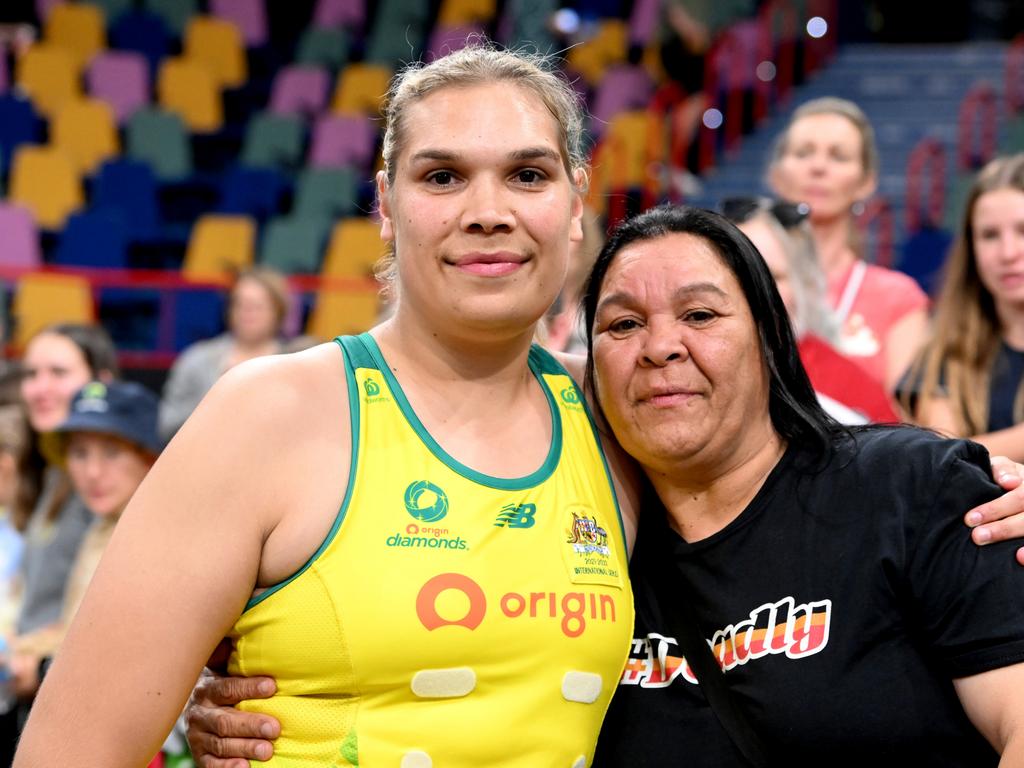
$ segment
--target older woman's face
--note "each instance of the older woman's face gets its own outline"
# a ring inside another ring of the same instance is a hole
[[[740,283],[709,243],[691,234],[675,233],[623,247],[609,268],[601,288],[595,320],[593,351],[598,397],[612,429],[623,447],[648,470],[667,472],[696,463],[715,471],[763,444],[772,427],[768,413],[768,384],[756,327]]]

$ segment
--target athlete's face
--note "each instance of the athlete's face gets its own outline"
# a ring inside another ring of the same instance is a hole
[[[675,233],[625,246],[610,265],[601,287],[595,319],[593,351],[598,397],[612,429],[622,446],[649,472],[670,473],[682,466],[715,468],[765,443],[772,431],[769,415],[767,375],[753,318],[737,278],[705,239],[689,234]]]
[[[450,332],[527,333],[553,302],[565,279],[570,242],[581,239],[582,202],[566,172],[555,119],[536,94],[507,82],[443,88],[410,105],[405,115],[403,144],[397,158],[394,183],[388,187],[382,173],[379,177],[383,238],[394,243],[400,284],[399,312],[413,313],[422,321],[444,324]]]

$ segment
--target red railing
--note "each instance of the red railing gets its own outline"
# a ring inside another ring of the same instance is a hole
[[[796,46],[799,33],[799,20],[797,11],[789,0],[771,0],[762,7],[759,15],[761,38],[760,60],[773,63],[775,67],[775,76],[771,81],[758,79],[758,90],[765,93],[765,115],[773,99],[784,102],[789,98],[796,76]]]
[[[40,268],[11,267],[0,264],[0,282],[15,286],[23,275],[38,272],[79,276],[85,278],[92,288],[94,304],[100,306],[100,291],[106,288],[126,288],[157,292],[158,316],[155,348],[147,351],[125,351],[120,353],[122,366],[132,368],[167,368],[178,354],[175,348],[175,325],[177,309],[177,295],[191,291],[225,290],[227,284],[217,281],[201,282],[184,278],[180,272],[175,270],[106,269],[44,266]],[[315,293],[321,289],[376,293],[380,286],[372,279],[364,279],[295,275],[288,278],[289,285],[295,295]]]
[[[1005,61],[1005,82],[1004,89],[1007,111],[1007,117],[1012,118],[1024,109],[1024,31],[1013,39],[1007,51]]]
[[[872,227],[875,231],[873,252],[875,256],[874,263],[886,267],[891,267],[893,262],[894,244],[894,224],[891,206],[884,197],[875,195],[865,206],[865,211],[857,218],[857,224],[861,232],[866,239],[870,237]]]
[[[984,163],[994,155],[996,146],[997,110],[997,99],[995,91],[989,83],[982,81],[972,86],[961,102],[958,121],[957,166],[959,171],[970,171]]]
[[[838,31],[836,27],[838,16],[838,0],[809,0],[807,7],[807,14],[809,18],[819,17],[825,20],[828,26],[827,33],[817,38],[809,37],[805,40],[803,66],[805,72],[809,74],[815,72],[827,61],[834,57],[838,47]]]
[[[906,199],[906,227],[908,234],[916,233],[924,225],[935,225],[942,219],[945,201],[947,160],[944,144],[932,137],[926,137],[921,140],[910,153],[907,164]],[[927,176],[927,187],[924,185]]]

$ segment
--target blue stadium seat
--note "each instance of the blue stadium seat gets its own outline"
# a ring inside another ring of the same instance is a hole
[[[159,223],[156,179],[152,170],[145,162],[127,159],[117,159],[106,162],[102,167],[95,181],[92,198],[93,209],[114,210],[121,214],[127,223],[129,239],[133,241],[147,241],[156,238],[159,232]]]
[[[41,124],[29,100],[10,94],[0,96],[0,172],[9,168],[15,147],[23,143],[35,143],[39,140]]]
[[[91,267],[100,267],[122,269],[127,268],[128,240],[128,229],[124,216],[117,211],[107,210],[87,210],[71,215],[60,238],[54,257],[55,264]]]

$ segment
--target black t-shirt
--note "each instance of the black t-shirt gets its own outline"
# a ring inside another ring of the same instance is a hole
[[[811,456],[792,445],[750,505],[726,529],[690,545],[669,529],[660,510],[646,509],[631,566],[636,603],[636,632],[632,653],[602,730],[595,766],[731,766],[744,764],[696,684],[657,605],[678,598],[680,585],[659,581],[651,553],[669,547],[679,578],[690,585],[702,633],[717,650],[731,691],[766,745],[772,765],[995,766],[998,757],[967,719],[953,688],[952,679],[1024,661],[1024,570],[1013,559],[1014,543],[975,547],[961,518],[968,509],[1001,493],[990,479],[987,452],[971,442],[945,440],[911,428],[876,428],[839,439],[835,454],[824,468],[810,469]]]

